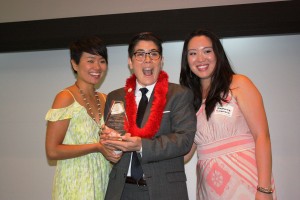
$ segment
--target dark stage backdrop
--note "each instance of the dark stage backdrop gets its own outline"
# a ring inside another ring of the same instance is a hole
[[[67,48],[70,41],[79,37],[92,34],[98,34],[106,41],[107,45],[127,44],[131,36],[138,32],[145,31],[152,31],[161,36],[164,41],[172,41],[183,40],[187,34],[196,28],[202,27],[213,31],[222,38],[246,36],[289,34],[300,33],[300,1],[284,1],[278,2],[262,3],[208,7],[185,9],[131,13],[125,14],[117,14],[82,17],[67,18],[44,20],[18,22],[0,23],[0,52],[33,51],[39,50],[60,49]]]

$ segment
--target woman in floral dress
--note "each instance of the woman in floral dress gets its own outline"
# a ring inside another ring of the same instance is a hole
[[[47,125],[46,138],[46,152],[48,159],[57,160],[57,165],[53,184],[52,199],[63,200],[81,200],[85,199],[90,200],[100,200],[104,198],[108,182],[108,178],[111,168],[111,164],[105,159],[108,158],[116,162],[121,155],[116,155],[113,151],[106,149],[99,141],[99,136],[103,122],[103,111],[105,103],[106,95],[95,91],[95,85],[99,83],[107,68],[107,50],[102,40],[96,36],[79,39],[71,44],[70,49],[72,69],[76,75],[76,83],[63,90],[56,95],[52,107],[46,114]]]

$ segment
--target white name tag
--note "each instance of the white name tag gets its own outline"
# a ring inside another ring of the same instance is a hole
[[[215,114],[225,115],[226,116],[231,117],[233,112],[234,107],[233,109],[233,107],[229,105],[225,105],[221,106],[222,105],[217,105],[215,109]]]

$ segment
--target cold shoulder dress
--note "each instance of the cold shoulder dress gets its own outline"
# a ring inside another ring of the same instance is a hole
[[[109,177],[109,174],[111,169],[111,165],[100,152],[98,153],[92,153],[82,156],[70,159],[58,160],[57,163],[53,184],[52,199],[57,200],[100,200],[104,199]],[[45,119],[52,122],[61,120],[70,119],[70,122],[63,143],[67,145],[74,145],[94,143],[99,142],[99,125],[88,115],[87,110],[76,101],[74,97],[74,103],[67,107],[58,109],[50,109],[47,113]],[[100,123],[103,124],[103,117]]]

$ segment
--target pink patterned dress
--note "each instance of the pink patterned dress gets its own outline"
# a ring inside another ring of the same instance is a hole
[[[230,103],[224,103],[223,106],[217,105],[208,122],[206,119],[205,108],[205,104],[202,105],[197,113],[197,132],[195,138],[195,143],[197,147],[198,162],[197,163],[197,200],[254,200],[258,181],[255,154],[255,145],[253,137],[244,117],[235,99],[230,93],[227,98]],[[276,194],[274,190],[273,199],[276,200]],[[272,177],[272,184],[274,189],[274,181]]]

